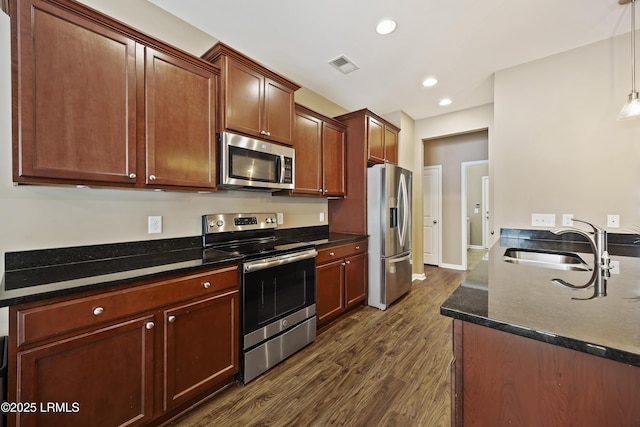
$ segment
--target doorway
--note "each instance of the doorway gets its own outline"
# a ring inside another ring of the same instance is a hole
[[[440,243],[436,246],[439,250],[439,260],[432,264],[445,268],[463,270],[467,269],[467,228],[466,221],[467,215],[462,216],[463,202],[463,184],[462,180],[463,172],[463,162],[481,162],[488,163],[488,129],[481,129],[475,131],[454,135],[450,135],[423,140],[424,154],[423,168],[439,165],[441,169],[441,214],[438,220],[438,227]],[[480,222],[472,231],[479,231],[483,227]],[[481,196],[470,205],[474,209],[476,201],[481,203]],[[427,185],[423,181],[423,197]],[[423,217],[423,231],[425,225]],[[476,244],[482,246],[482,242]]]
[[[466,271],[469,267],[469,257],[475,261],[483,256],[486,251],[486,240],[485,233],[487,228],[485,218],[488,214],[488,193],[485,201],[485,185],[487,185],[486,189],[488,192],[488,160],[480,160],[476,161],[461,162],[461,221],[462,237],[461,248],[462,268]]]
[[[439,266],[441,262],[441,250],[442,242],[441,237],[442,197],[442,165],[428,166],[423,168],[423,263],[431,265]]]

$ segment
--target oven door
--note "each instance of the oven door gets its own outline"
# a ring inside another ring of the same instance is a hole
[[[249,348],[288,328],[293,326],[315,315],[315,259],[317,252],[312,249],[259,260],[244,262],[243,267],[242,310],[243,324],[244,349]]]

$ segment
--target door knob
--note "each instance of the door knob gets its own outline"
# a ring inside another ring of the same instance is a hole
[[[437,224],[438,221],[437,220],[433,220],[433,223],[434,225]]]

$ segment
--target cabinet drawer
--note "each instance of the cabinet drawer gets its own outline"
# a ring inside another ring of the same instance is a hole
[[[316,259],[316,264],[321,264],[335,260],[343,257],[361,253],[367,253],[367,241],[365,240],[345,244],[327,247],[318,250],[318,255]]]
[[[123,317],[132,315],[177,302],[201,296],[211,295],[219,291],[239,286],[239,265],[233,265],[214,270],[122,289],[101,294],[67,300],[43,306],[24,308],[17,307],[17,316],[18,346],[26,345],[34,342]]]

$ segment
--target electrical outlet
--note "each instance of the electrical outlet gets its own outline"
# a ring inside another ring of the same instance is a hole
[[[620,274],[620,262],[616,260],[610,260],[611,267],[612,267],[610,271],[611,274]]]
[[[607,227],[610,228],[619,228],[620,226],[620,216],[618,215],[608,215],[607,218]]]
[[[574,225],[573,220],[573,214],[563,214],[562,217],[562,225],[565,226],[572,226]]]
[[[531,214],[531,225],[541,227],[555,227],[555,214]]]
[[[320,222],[324,222],[325,220],[325,216],[324,212],[320,212],[319,215],[319,220]]]
[[[162,233],[162,216],[149,216],[148,219],[148,234],[153,234]]]
[[[284,214],[282,213],[277,213],[277,223],[278,225],[282,225],[284,222]]]

